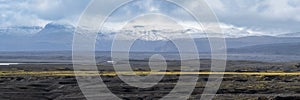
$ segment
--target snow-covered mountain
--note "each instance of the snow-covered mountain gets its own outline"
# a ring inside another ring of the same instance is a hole
[[[30,27],[16,27],[2,28],[0,35],[0,45],[0,50],[3,51],[30,51],[51,50],[70,50],[72,42],[73,33],[75,28],[71,25],[58,23],[50,23],[43,27],[38,27],[34,26]]]
[[[108,27],[104,27],[102,31],[97,33],[99,33],[99,39],[112,39],[116,35],[120,35],[123,39],[127,39],[138,38],[142,40],[150,41],[163,40],[172,39],[185,38],[189,35],[194,38],[204,38],[209,34],[221,34],[219,33],[204,33],[201,29],[193,27],[188,26],[180,27],[167,26],[153,25],[132,25],[123,28],[119,30],[115,30],[114,28]],[[12,35],[32,35],[43,36],[47,34],[51,37],[56,36],[61,37],[65,37],[61,35],[64,35],[69,34],[74,32],[75,31],[75,27],[69,24],[65,23],[56,23],[52,22],[44,26],[46,27],[33,26],[27,27],[29,26],[18,26],[14,27],[0,28],[0,35],[5,35],[3,34]],[[255,32],[248,29],[225,25],[221,25],[222,28],[224,33],[224,37],[227,38],[235,38],[251,36],[263,36],[268,35],[261,32]],[[97,32],[94,30],[90,30],[83,27],[79,27],[81,31],[79,32]],[[285,34],[290,37],[290,33],[289,35]],[[211,35],[209,36],[213,36],[215,35]],[[221,35],[217,35],[215,36],[219,36]]]
[[[105,31],[99,32],[98,33],[96,48],[96,50],[105,51],[109,51],[112,45],[112,41],[116,35],[120,35],[122,37],[120,39],[125,42],[130,39],[137,38],[131,49],[133,51],[163,52],[175,52],[176,48],[174,44],[167,39],[171,39],[183,41],[185,40],[181,38],[186,38],[186,36],[191,35],[194,39],[199,50],[206,52],[210,51],[209,46],[209,42],[202,30],[192,27],[176,28],[165,26],[154,26],[132,25],[134,26],[125,27],[120,30],[115,30],[112,28],[106,28]],[[42,27],[18,27],[2,29],[0,36],[0,51],[43,51],[41,50],[51,51],[72,50],[72,43],[75,27],[71,25],[63,23],[50,23]],[[239,47],[256,45],[278,43],[293,43],[300,42],[300,38],[281,37],[265,36],[261,36],[261,33],[252,32],[246,29],[230,27],[226,28],[225,26],[224,31],[228,48],[237,48]],[[85,33],[87,32],[92,33],[97,32],[79,26],[79,32]],[[218,33],[206,33],[209,34],[220,34]],[[22,35],[14,35],[16,34],[24,34]]]
[[[75,27],[71,25],[63,23],[50,23],[46,25],[41,31],[37,32],[34,36],[36,38],[44,41],[45,40],[49,40],[49,42],[53,42],[58,41],[68,40],[68,39],[73,37],[73,32],[74,34]]]
[[[135,26],[126,27],[118,31],[116,35],[120,36],[123,39],[137,39],[149,41],[165,40],[172,39],[180,38],[184,38],[185,35],[186,37],[187,32],[184,32],[187,30],[182,29],[178,29],[170,27],[149,26],[133,25]]]
[[[231,26],[221,26],[223,30],[223,35],[220,34],[222,33],[205,33],[202,29],[193,27],[185,26],[182,28],[175,27],[175,28],[171,26],[158,26],[160,25],[155,26],[133,25],[132,26],[128,26],[119,30],[110,30],[108,33],[107,30],[103,32],[102,32],[101,36],[108,37],[112,37],[116,35],[120,36],[123,39],[134,39],[138,38],[142,40],[151,41],[163,40],[174,39],[188,38],[189,35],[193,38],[205,38],[208,36],[214,37],[218,37],[222,36],[225,38],[236,38],[252,36],[271,36],[266,33],[257,31],[249,30],[251,29],[242,28]]]

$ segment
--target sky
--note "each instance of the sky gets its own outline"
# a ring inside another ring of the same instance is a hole
[[[279,34],[295,32],[300,32],[300,0],[230,0],[206,0],[216,15],[223,27],[247,29],[247,30],[252,31],[262,32],[270,34]],[[74,24],[76,24],[81,14],[88,5],[90,1],[88,0],[0,0],[0,27],[23,26],[44,26],[48,23],[53,22],[64,22]],[[123,6],[112,14],[110,22],[116,22],[130,18],[135,15],[143,13],[152,12],[166,14],[180,18],[187,19],[187,21],[193,21],[188,19],[192,19],[183,9],[162,0],[142,0]],[[186,2],[192,6],[198,0],[191,0],[192,2]],[[113,0],[108,1],[107,7],[113,5]],[[99,7],[100,9],[104,7]]]

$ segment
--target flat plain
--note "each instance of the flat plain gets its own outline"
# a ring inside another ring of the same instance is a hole
[[[174,87],[178,81],[180,75],[186,76],[198,74],[198,80],[196,86],[189,99],[198,99],[203,95],[213,95],[215,94],[202,94],[203,91],[208,80],[208,75],[216,75],[225,74],[221,77],[212,77],[215,78],[222,78],[223,80],[217,92],[216,93],[214,99],[218,100],[223,99],[234,99],[245,100],[243,99],[263,100],[276,99],[274,100],[289,99],[300,99],[300,87],[299,80],[300,82],[299,64],[295,62],[285,63],[275,63],[248,61],[227,61],[227,66],[225,72],[210,72],[210,60],[201,60],[200,71],[194,72],[180,72],[180,65],[179,61],[168,61],[168,67],[166,71],[153,72],[158,75],[163,74],[165,75],[159,83],[152,87],[148,88],[137,88],[124,83],[116,74],[111,64],[107,63],[98,63],[98,71],[78,71],[78,75],[88,77],[92,79],[96,78],[99,75],[110,91],[120,98],[133,100],[148,99],[159,99],[167,95]],[[0,77],[0,99],[10,99],[14,100],[18,99],[29,100],[47,100],[51,99],[62,100],[75,99],[79,100],[86,99],[79,88],[73,69],[72,64],[40,64],[36,63],[34,64],[22,64],[1,66]],[[142,76],[149,74],[150,69],[147,65],[147,60],[135,60],[130,62],[135,73],[122,72],[121,74],[128,75],[128,76],[136,74]],[[94,87],[95,84],[88,84],[89,87]],[[105,97],[94,97],[99,98],[105,99]],[[188,82],[184,84],[189,84]]]

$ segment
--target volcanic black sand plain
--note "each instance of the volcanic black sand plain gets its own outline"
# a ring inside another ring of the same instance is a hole
[[[300,65],[296,62],[269,62],[247,61],[235,61],[229,60],[227,63],[226,71],[221,85],[214,98],[216,100],[229,99],[246,100],[244,99],[261,100],[280,100],[285,99],[287,100],[300,99],[300,83],[299,85],[300,77]],[[6,65],[0,66],[1,73],[0,80],[0,99],[3,100],[78,100],[84,100],[86,99],[78,86],[76,79],[73,73],[73,68],[72,63],[60,63],[35,62],[31,63],[22,63],[15,65]],[[168,94],[174,87],[177,82],[180,75],[178,73],[166,74],[160,82],[151,88],[138,88],[130,86],[122,81],[118,76],[114,74],[114,70],[111,63],[103,62],[99,62],[97,65],[99,73],[107,72],[112,74],[100,74],[103,81],[112,93],[121,98],[127,100],[138,100],[145,99],[149,100],[158,99]],[[210,66],[211,60],[200,60],[201,64],[199,78],[196,86],[189,98],[191,100],[198,99],[200,98],[205,87],[205,85],[208,80],[208,74],[204,74],[210,71]],[[133,70],[139,72],[145,72],[150,71],[148,64],[148,60],[131,60],[130,63]],[[174,60],[167,61],[168,67],[166,72],[180,72],[180,61]],[[89,86],[93,88],[93,84],[88,84]],[[90,78],[97,78],[91,75]],[[105,99],[105,97],[101,97],[100,99]],[[212,94],[204,94],[208,96]]]

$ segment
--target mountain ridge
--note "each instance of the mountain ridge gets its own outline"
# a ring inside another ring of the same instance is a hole
[[[8,33],[4,34],[0,34],[0,45],[5,45],[0,47],[0,51],[49,51],[72,50],[72,43],[75,27],[71,25],[66,24],[54,23],[49,23],[42,29],[38,32],[34,34],[26,36],[20,35],[16,36]],[[300,43],[300,37],[287,37],[265,36],[245,36],[247,37],[229,38],[225,38],[226,42],[227,48],[238,48],[257,45],[271,44],[282,43]],[[176,52],[177,50],[176,46],[172,42],[168,40],[164,40],[158,39],[153,40],[137,39],[130,50],[134,51],[161,52]],[[113,39],[115,35],[120,33],[112,31],[107,31],[111,33],[103,33],[99,32],[96,43],[96,50],[105,51],[110,51],[112,45]],[[204,37],[194,37],[195,42],[198,50],[202,52],[210,52],[209,40]],[[179,40],[184,42],[185,39],[176,38],[172,40]],[[83,29],[79,32],[89,32],[89,30]],[[186,33],[190,29],[185,29],[187,30],[182,30],[182,32]],[[216,36],[211,38],[217,38]],[[156,30],[155,32],[160,32]],[[123,41],[126,42],[126,39]]]

